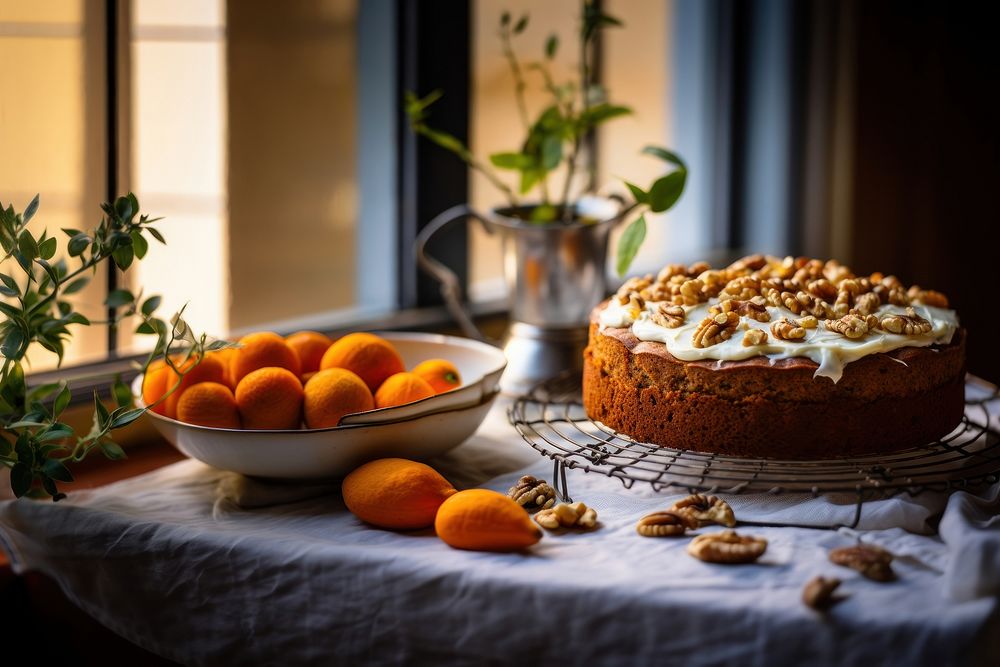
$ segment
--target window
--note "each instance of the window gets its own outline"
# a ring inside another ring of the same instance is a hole
[[[110,286],[163,295],[162,315],[183,307],[194,328],[222,336],[250,330],[322,327],[395,308],[395,208],[384,201],[395,196],[395,50],[381,40],[395,32],[393,2],[344,0],[279,5],[263,0],[132,0],[35,2],[15,0],[0,5],[0,85],[16,94],[0,98],[0,142],[7,157],[0,166],[0,199],[22,209],[38,191],[43,203],[32,229],[87,228],[99,214],[98,205],[116,192],[135,191],[146,213],[166,218],[158,227],[167,239],[122,276],[99,275],[79,297],[92,321],[104,320],[103,298]],[[77,328],[63,364],[73,365],[149,348],[153,340],[124,328],[112,341],[103,327]],[[44,351],[31,360],[33,372],[53,368],[56,359]],[[380,201],[363,207],[357,191],[364,182]],[[357,107],[362,102],[382,107],[360,122]],[[365,66],[371,82],[359,89],[358,68]],[[359,152],[359,135],[370,149]],[[363,212],[366,234],[358,234]]]

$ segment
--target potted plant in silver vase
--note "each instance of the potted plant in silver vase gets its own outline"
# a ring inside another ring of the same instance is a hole
[[[631,108],[609,102],[606,91],[592,80],[593,41],[601,29],[622,24],[589,1],[583,1],[579,32],[579,61],[575,80],[556,83],[551,70],[560,44],[554,34],[545,41],[543,57],[536,62],[521,62],[514,51],[514,40],[528,26],[527,14],[515,22],[506,11],[500,19],[499,36],[515,82],[515,96],[527,134],[517,150],[490,154],[488,163],[477,158],[463,141],[429,125],[430,106],[442,96],[440,90],[423,97],[408,92],[404,105],[413,131],[463,159],[471,168],[484,174],[506,200],[505,204],[481,213],[464,204],[443,212],[422,229],[415,243],[419,264],[441,282],[446,303],[467,336],[484,339],[461,304],[462,287],[453,271],[425,253],[427,241],[451,223],[471,218],[481,223],[488,233],[502,236],[505,278],[510,298],[511,326],[503,344],[509,363],[501,385],[507,392],[524,392],[537,382],[566,370],[580,368],[582,350],[586,343],[589,312],[607,295],[605,270],[610,232],[619,224],[629,221],[618,243],[616,265],[618,276],[624,276],[646,235],[645,211],[659,213],[670,209],[682,195],[688,172],[684,161],[672,151],[656,146],[646,146],[641,153],[664,161],[670,169],[645,189],[626,181],[627,197],[596,197],[590,178],[582,185],[578,176],[592,172],[591,156],[585,149],[586,137],[604,123],[631,113]],[[548,104],[532,118],[525,101],[526,75],[534,76],[547,93]],[[506,183],[496,170],[510,171],[518,178],[516,188]],[[552,186],[557,176],[562,178],[557,193]]]

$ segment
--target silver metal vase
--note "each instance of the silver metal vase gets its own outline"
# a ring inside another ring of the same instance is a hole
[[[422,229],[416,241],[418,263],[441,282],[443,295],[449,310],[467,336],[502,345],[509,365],[501,381],[501,388],[508,393],[523,393],[539,382],[567,370],[581,370],[583,349],[586,345],[590,312],[604,297],[607,291],[605,270],[610,232],[625,214],[622,202],[612,199],[589,197],[576,202],[574,222],[567,224],[557,222],[529,223],[532,206],[494,208],[484,215],[464,204],[443,212]],[[489,234],[501,234],[504,276],[508,293],[511,318],[509,330],[501,341],[491,341],[479,331],[461,300],[463,290],[455,273],[427,254],[426,245],[430,238],[453,223],[471,218],[477,220]]]

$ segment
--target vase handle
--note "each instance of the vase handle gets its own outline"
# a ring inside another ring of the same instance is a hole
[[[441,283],[441,292],[448,310],[466,336],[490,344],[497,343],[483,334],[474,323],[471,315],[462,302],[462,289],[458,276],[449,268],[426,253],[426,245],[435,234],[454,223],[471,217],[480,222],[488,234],[493,233],[482,216],[465,203],[449,208],[435,217],[419,231],[415,240],[415,250],[419,266]]]

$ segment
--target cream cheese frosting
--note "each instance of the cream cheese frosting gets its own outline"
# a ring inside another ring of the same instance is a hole
[[[744,316],[739,327],[729,339],[707,347],[694,347],[693,336],[701,321],[710,316],[709,309],[718,303],[718,299],[692,306],[683,306],[686,315],[684,324],[676,328],[669,328],[656,323],[650,318],[662,302],[646,302],[641,309],[636,309],[613,298],[599,314],[599,326],[602,331],[607,328],[628,328],[641,341],[663,343],[670,354],[683,361],[705,360],[734,361],[760,356],[775,360],[794,357],[806,357],[819,365],[813,376],[824,376],[838,382],[847,364],[872,354],[889,352],[904,347],[923,347],[949,343],[958,327],[956,311],[915,302],[910,307],[931,324],[930,332],[919,335],[903,335],[875,329],[860,339],[850,339],[826,328],[821,319],[816,328],[806,330],[805,338],[795,341],[782,340],[770,335],[770,323],[785,317],[794,322],[800,316],[785,308],[767,305],[772,322],[760,322]],[[748,329],[761,329],[769,334],[765,345],[743,346],[743,339]],[[879,317],[907,314],[905,307],[884,303],[873,313]]]

